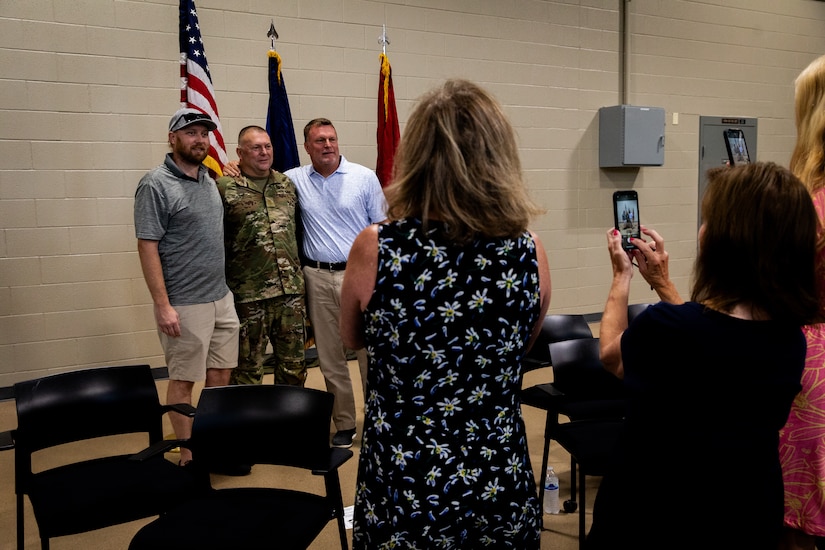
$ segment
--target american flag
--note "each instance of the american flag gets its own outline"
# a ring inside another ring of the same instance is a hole
[[[181,94],[181,106],[194,108],[208,114],[218,127],[210,133],[210,148],[204,163],[216,176],[221,176],[223,167],[228,160],[211,77],[200,31],[194,0],[181,0],[179,23]]]

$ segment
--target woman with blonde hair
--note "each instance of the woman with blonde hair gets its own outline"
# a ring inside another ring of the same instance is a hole
[[[357,475],[353,538],[353,549],[400,548],[507,548],[531,550],[539,549],[541,514],[520,406],[521,361],[539,332],[550,298],[550,273],[544,248],[527,223],[542,211],[529,199],[523,181],[515,134],[500,105],[488,92],[466,80],[450,80],[422,97],[411,114],[396,155],[393,182],[387,189],[389,224],[368,226],[354,241],[343,282],[340,326],[344,344],[354,349],[366,347],[369,356],[363,442]]]
[[[780,456],[782,465],[785,491],[785,532],[781,548],[785,550],[814,550],[818,537],[825,537],[825,324],[814,324],[803,327],[807,342],[807,356],[802,378],[802,390],[794,401],[786,424],[780,434]],[[817,282],[820,292],[820,300],[825,299],[825,249],[823,245],[822,221],[825,217],[825,56],[821,56],[806,67],[795,80],[795,117],[797,132],[797,141],[791,157],[790,169],[803,183],[811,195],[820,221],[817,263]]]

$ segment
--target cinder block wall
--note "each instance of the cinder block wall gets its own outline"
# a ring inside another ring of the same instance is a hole
[[[234,158],[237,131],[248,123],[264,123],[267,100],[267,31],[273,18],[280,37],[277,41],[299,144],[305,121],[323,115],[336,122],[344,156],[374,168],[381,25],[386,24],[401,130],[416,97],[447,77],[465,77],[481,83],[500,98],[518,131],[524,168],[532,193],[548,210],[535,224],[550,257],[553,285],[551,312],[601,312],[611,274],[603,234],[611,224],[611,191],[632,186],[640,192],[642,220],[664,234],[671,257],[671,271],[681,291],[687,294],[696,241],[699,115],[758,117],[758,159],[787,164],[793,143],[792,82],[798,72],[825,49],[825,3],[812,0],[555,0],[407,0],[403,1],[337,0],[246,1],[196,0],[198,14],[230,158]],[[150,299],[140,272],[132,223],[132,198],[138,179],[165,155],[167,122],[179,101],[178,0],[1,0],[0,11],[0,386],[53,372],[89,366],[141,362],[163,366]],[[660,106],[667,112],[665,166],[609,172],[598,168],[598,108],[620,103],[620,6],[626,8],[626,104]],[[638,276],[631,301],[650,301],[655,298]]]

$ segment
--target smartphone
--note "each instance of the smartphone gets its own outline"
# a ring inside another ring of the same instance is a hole
[[[731,166],[737,166],[751,163],[744,134],[742,129],[732,128],[724,130],[724,139],[727,150],[729,161]]]
[[[627,250],[637,248],[628,240],[631,238],[641,238],[638,196],[636,190],[620,190],[614,192],[613,197],[614,226],[620,233],[622,237],[622,247]]]

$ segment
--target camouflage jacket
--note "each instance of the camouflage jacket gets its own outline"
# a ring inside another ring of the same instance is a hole
[[[287,176],[272,170],[262,193],[242,175],[237,178],[225,176],[218,179],[217,184],[224,206],[224,231],[226,254],[226,280],[238,303],[242,303],[266,299],[284,295],[304,293],[304,280],[300,265],[296,235],[296,220],[297,192],[293,183]]]

